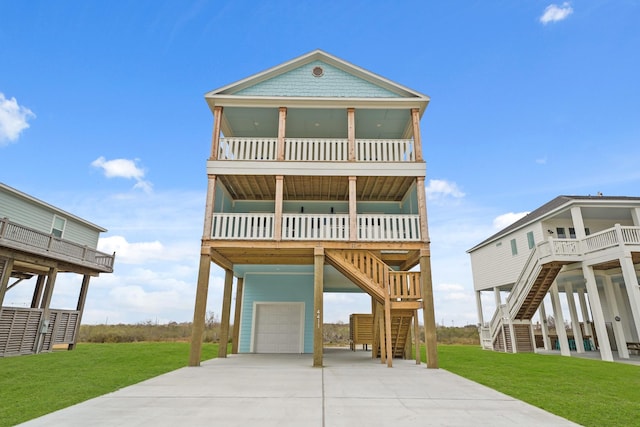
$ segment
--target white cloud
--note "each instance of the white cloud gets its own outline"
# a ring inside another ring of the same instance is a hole
[[[543,14],[539,19],[541,23],[546,25],[551,22],[558,22],[566,19],[569,15],[573,13],[573,9],[568,1],[559,6],[555,4],[552,4],[546,7]]]
[[[456,183],[443,180],[434,179],[429,181],[429,184],[425,188],[428,199],[433,200],[445,198],[450,197],[458,199],[464,197],[465,193],[461,191],[458,187]]]
[[[14,97],[7,99],[4,94],[0,92],[0,146],[6,145],[17,140],[23,130],[29,128],[29,120],[36,117],[34,113],[29,108],[19,105]]]
[[[547,163],[547,157],[545,156],[546,157],[537,158],[535,161],[535,163],[544,165],[545,164]]]
[[[152,184],[149,182],[144,180],[145,171],[137,166],[136,161],[138,160],[120,159],[107,160],[102,155],[91,163],[92,166],[103,170],[104,174],[107,178],[117,178],[134,179],[137,181],[133,188],[140,189],[148,193],[152,191]]]
[[[493,226],[495,230],[500,230],[512,224],[528,214],[530,212],[522,212],[516,213],[510,212],[501,215],[497,217],[493,220]]]

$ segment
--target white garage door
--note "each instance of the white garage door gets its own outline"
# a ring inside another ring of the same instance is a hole
[[[304,314],[304,303],[255,303],[255,312],[254,345],[252,351],[256,353],[303,353],[302,337]]]

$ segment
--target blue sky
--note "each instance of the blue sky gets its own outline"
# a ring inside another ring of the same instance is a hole
[[[94,323],[191,321],[206,187],[205,161],[210,147],[212,116],[204,101],[203,94],[318,48],[432,97],[422,121],[423,151],[427,161],[428,201],[437,323],[460,325],[477,322],[469,258],[465,251],[516,218],[561,194],[594,194],[640,196],[640,25],[640,0],[540,1],[280,1],[139,1],[132,2],[49,1],[0,2],[0,181],[107,228],[99,247],[117,253],[115,273],[92,280],[84,321]],[[369,299],[329,294],[325,296],[325,320],[348,322],[348,314],[369,309]],[[53,305],[73,307],[80,278],[59,276]],[[216,267],[212,273],[208,310],[220,313],[223,275]],[[27,285],[11,289],[4,301],[17,304],[31,292]]]

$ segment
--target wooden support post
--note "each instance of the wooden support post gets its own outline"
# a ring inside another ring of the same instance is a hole
[[[233,282],[233,270],[225,269],[225,278],[223,300],[221,319],[221,325],[220,338],[218,350],[218,358],[227,358],[227,347],[229,339],[230,321],[230,315],[232,294]]]
[[[381,338],[379,334],[378,324],[380,320],[379,309],[379,304],[372,296],[372,312],[373,316],[372,323],[372,359],[375,359],[380,351],[381,347],[380,346]]]
[[[421,364],[421,351],[420,346],[421,342],[420,337],[420,333],[418,315],[418,310],[415,310],[413,318],[414,320],[414,332],[415,352],[415,356],[416,364],[419,365]]]
[[[386,362],[388,367],[392,367],[392,360],[394,355],[394,351],[392,338],[391,331],[391,303],[389,294],[388,283],[388,273],[384,275],[386,276],[384,286],[385,297],[384,312],[385,329],[386,351]]]
[[[286,125],[287,107],[280,107],[279,110],[278,136],[277,145],[277,161],[285,161],[285,145],[286,129]]]
[[[79,334],[80,327],[87,296],[89,284],[91,276],[87,275],[84,275],[83,278],[76,309],[79,313],[78,314],[73,341],[69,346],[68,349],[71,350],[75,347],[77,342],[77,338]]]
[[[425,177],[416,177],[416,191],[418,207],[420,222],[420,240],[428,244],[430,240],[429,236],[428,225],[428,217],[426,201]]]
[[[278,175],[276,178],[275,201],[274,226],[274,240],[279,241],[282,239],[282,233],[283,211],[283,198],[284,176]]]
[[[40,304],[44,287],[46,276],[42,274],[38,275],[32,298],[31,308],[37,308]]]
[[[352,161],[356,161],[356,146],[355,137],[356,139],[355,130],[355,108],[347,108],[348,133],[348,160],[354,162]]]
[[[323,363],[323,291],[324,281],[323,277],[325,257],[324,252],[324,248],[320,247],[316,247],[314,251],[314,323],[313,346],[314,347],[313,362],[313,367],[322,367]]]
[[[349,240],[354,241],[358,240],[357,205],[357,190],[356,186],[357,182],[357,178],[355,176],[351,176],[348,178],[349,192]]]
[[[387,352],[388,350],[387,345],[390,344],[386,339],[385,325],[384,320],[384,309],[383,304],[378,304],[378,327],[379,331],[380,353],[380,364],[384,363],[387,357]]]
[[[416,156],[416,161],[423,161],[422,152],[422,145],[420,129],[420,116],[419,109],[413,108],[411,111],[411,115],[413,130],[414,149]]]
[[[48,313],[50,306],[51,299],[57,276],[57,268],[51,267],[48,274],[45,288],[43,296],[40,307],[42,310],[43,308],[46,314],[47,312],[47,316],[42,315],[45,320],[48,316]]]
[[[242,277],[238,277],[236,284],[236,299],[234,311],[233,333],[232,340],[232,354],[238,354],[239,340],[240,323],[242,303],[243,293],[243,283],[244,279]]]
[[[213,219],[215,196],[216,179],[216,175],[208,175],[207,191],[205,203],[205,213],[203,233],[202,240],[208,240],[212,238],[213,226]]]
[[[8,259],[6,260],[0,260],[0,263],[4,263],[0,276],[0,307],[2,307],[3,301],[7,290],[8,284],[11,274],[13,267],[13,259]]]
[[[214,122],[210,160],[218,160],[220,133],[221,125],[223,110],[223,106],[214,106]]]
[[[425,340],[427,363],[427,368],[438,369],[437,341],[435,317],[433,297],[432,280],[430,258],[430,254],[428,249],[422,249],[420,255],[420,271],[421,289],[423,301],[423,317],[425,332]]]
[[[206,311],[208,289],[211,261],[209,253],[201,253],[199,266],[194,313],[189,361],[189,366],[200,366],[201,353]]]

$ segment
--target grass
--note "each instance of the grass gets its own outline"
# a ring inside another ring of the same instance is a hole
[[[144,342],[142,343],[93,344],[81,343],[72,351],[60,351],[35,355],[4,358],[0,358],[0,426],[11,426],[77,403],[185,366],[188,362],[189,344],[182,342]],[[217,353],[218,344],[204,344],[202,360],[213,358]]]
[[[440,345],[438,349],[439,353],[439,367],[484,385],[585,426],[640,426],[638,407],[640,400],[640,366],[568,357],[548,355],[539,355],[528,353],[510,354],[486,351],[474,346],[456,346]],[[426,359],[422,347],[422,360]]]

